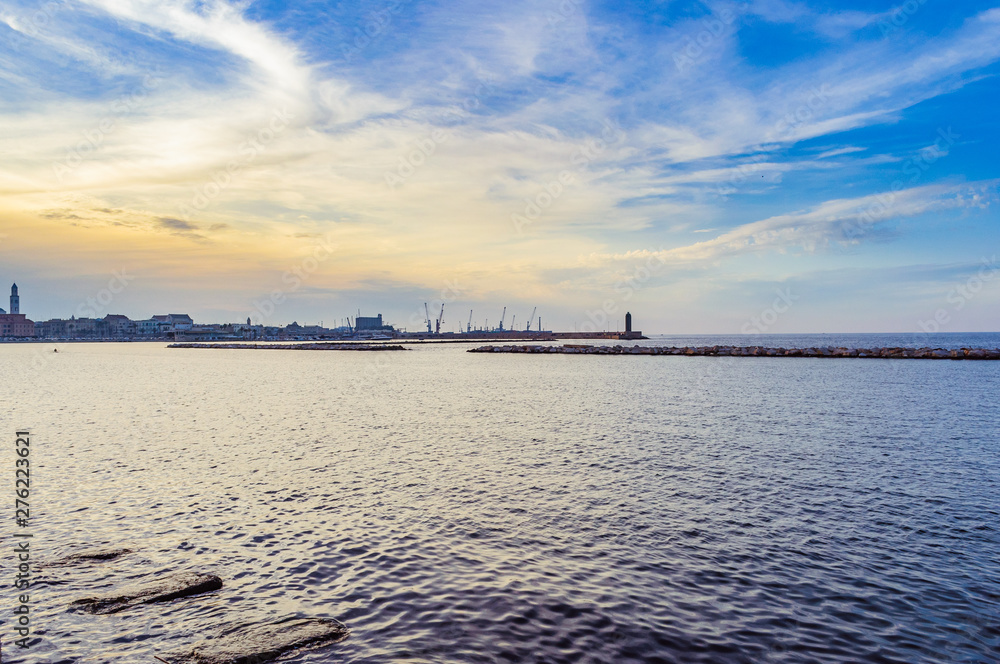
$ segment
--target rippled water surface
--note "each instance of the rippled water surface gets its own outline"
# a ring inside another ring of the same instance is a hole
[[[467,354],[465,345],[429,345],[395,353],[169,350],[162,344],[71,344],[59,346],[0,345],[0,435],[12,467],[14,430],[28,425],[33,431],[33,545],[36,561],[54,560],[85,546],[128,546],[136,552],[117,561],[40,570],[49,582],[33,588],[34,624],[44,634],[28,653],[13,651],[10,622],[1,627],[5,662],[155,663],[153,656],[182,650],[227,626],[290,616],[335,617],[353,630],[343,643],[291,659],[292,662],[995,662],[1000,648],[1000,443],[1000,362]],[[212,571],[227,584],[216,593],[99,617],[70,610],[69,601],[169,571]],[[646,343],[725,343],[717,338],[677,338]],[[798,345],[845,345],[842,340],[816,336]],[[766,337],[747,337],[742,342],[788,346]],[[9,550],[0,559],[6,578],[13,574]],[[975,345],[1000,346],[995,334]]]

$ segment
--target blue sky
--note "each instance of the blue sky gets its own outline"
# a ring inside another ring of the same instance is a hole
[[[645,331],[670,333],[917,331],[941,309],[948,314],[943,331],[1000,330],[997,204],[999,131],[996,122],[1000,12],[995,3],[875,2],[507,2],[206,2],[123,0],[14,2],[0,8],[0,278],[19,282],[23,311],[36,320],[69,315],[105,289],[116,270],[132,275],[126,288],[97,310],[139,317],[185,310],[201,321],[334,322],[361,309],[411,329],[419,327],[424,301],[449,307],[445,328],[497,319],[505,305],[523,321],[537,305],[547,328],[616,327],[627,309]],[[766,326],[756,322],[781,293],[791,294],[791,305]]]

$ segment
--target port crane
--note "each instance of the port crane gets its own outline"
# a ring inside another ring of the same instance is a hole
[[[506,311],[506,307],[504,307],[502,316],[501,317],[499,325],[498,330],[502,332],[504,330],[503,323],[505,316]]]
[[[443,321],[444,307],[446,306],[442,302],[441,311],[438,318],[436,322],[435,331],[436,334],[440,334],[440,328]]]
[[[468,323],[466,332],[471,334],[471,325],[473,313],[473,309],[470,309],[470,315]]]
[[[537,305],[533,310],[531,315],[528,320],[527,326],[526,327],[526,331],[530,331],[532,321],[534,320],[535,314],[537,311]]]
[[[427,332],[432,334],[432,326],[427,303],[425,301],[425,319],[427,327]]]
[[[516,329],[516,314],[512,316],[511,326],[510,327],[511,331],[515,331]]]

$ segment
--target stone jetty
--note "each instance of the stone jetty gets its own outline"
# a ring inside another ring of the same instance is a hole
[[[220,589],[223,585],[221,578],[213,574],[187,572],[164,576],[145,584],[141,584],[119,589],[105,596],[76,600],[71,604],[82,607],[87,612],[95,614],[112,614],[137,605],[169,601]]]
[[[263,349],[286,350],[347,351],[404,351],[408,349],[398,344],[367,344],[345,343],[326,343],[322,342],[294,344],[267,344],[245,343],[185,343],[169,344],[167,348],[186,348],[235,349],[239,350],[248,349],[258,350]]]
[[[526,345],[483,346],[468,350],[473,353],[527,353],[550,354],[617,355],[723,356],[732,357],[782,357],[837,358],[914,359],[945,360],[1000,360],[1000,349],[974,349],[908,348],[902,347],[880,348],[813,347],[800,349],[753,346],[717,346],[683,347],[600,345],[567,345],[558,346]]]
[[[270,662],[293,653],[324,647],[341,641],[349,635],[348,627],[336,620],[316,618],[299,618],[272,623],[249,625],[227,630],[214,638],[206,640],[189,652],[158,657],[162,661],[171,664],[242,664]]]

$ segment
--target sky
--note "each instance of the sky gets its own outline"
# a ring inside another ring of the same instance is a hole
[[[323,323],[329,328],[360,312],[413,331],[423,328],[424,302],[436,314],[445,305],[443,330],[495,324],[506,306],[506,326],[524,327],[535,307],[546,330],[622,329],[625,311],[645,333],[948,332],[1000,330],[999,150],[1000,4],[911,0],[900,4],[843,0],[671,1],[510,0],[503,3],[421,0],[318,2],[146,0],[5,0],[0,10],[0,284],[18,282],[22,312],[34,320],[119,313],[138,319],[165,313],[189,313],[199,322]]]

